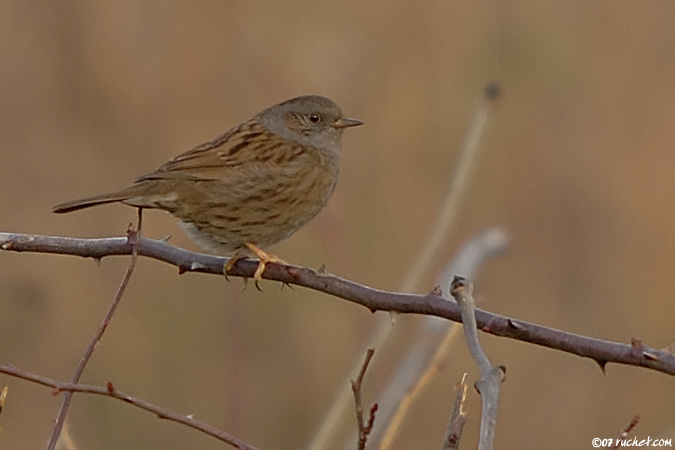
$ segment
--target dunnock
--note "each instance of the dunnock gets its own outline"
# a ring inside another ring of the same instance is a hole
[[[232,256],[224,268],[225,274],[240,259],[254,254],[261,260],[253,278],[258,282],[268,262],[283,263],[280,259],[265,252],[263,248],[287,238],[319,213],[335,190],[340,168],[341,137],[344,128],[361,125],[360,121],[344,117],[340,109],[333,101],[321,96],[302,96],[272,106],[213,140],[177,156],[150,174],[138,178],[134,184],[122,190],[64,203],[53,208],[55,213],[64,213],[101,204],[117,202],[140,208],[155,208],[164,210],[179,218],[186,233],[199,245],[209,250]]]

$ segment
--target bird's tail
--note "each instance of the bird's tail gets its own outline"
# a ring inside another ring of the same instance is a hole
[[[124,190],[108,193],[98,195],[66,202],[53,207],[53,213],[66,213],[98,205],[124,201],[136,196],[137,192],[131,189],[124,189]]]

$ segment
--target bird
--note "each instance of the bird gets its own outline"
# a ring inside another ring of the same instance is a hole
[[[278,256],[267,253],[264,249],[287,238],[316,216],[324,207],[335,190],[339,175],[342,134],[345,129],[362,125],[360,120],[345,117],[337,104],[324,96],[306,95],[287,100],[266,109],[214,139],[176,156],[153,172],[137,178],[133,184],[120,190],[66,202],[54,207],[53,213],[66,213],[99,205],[118,202],[141,209],[152,208],[166,211],[175,216],[188,236],[205,250],[230,257],[223,269],[225,276],[238,261],[249,256],[257,256],[259,262],[253,278],[257,285],[268,263],[286,264]]]

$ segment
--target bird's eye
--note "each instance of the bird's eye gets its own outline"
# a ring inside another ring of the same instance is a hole
[[[318,124],[321,120],[321,116],[320,115],[316,113],[313,113],[308,116],[310,122],[314,124]]]

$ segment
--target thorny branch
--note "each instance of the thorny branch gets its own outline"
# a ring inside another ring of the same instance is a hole
[[[607,341],[583,336],[518,320],[476,309],[475,313],[478,330],[497,336],[505,337],[559,350],[594,360],[603,369],[610,362],[647,368],[675,376],[675,357],[670,351],[651,348],[634,338],[630,344]],[[325,273],[308,268],[289,265],[269,264],[263,275],[264,279],[306,287],[362,305],[372,311],[391,311],[402,313],[435,316],[458,322],[462,320],[459,306],[444,299],[433,291],[425,295],[403,294],[378,290]],[[133,247],[126,238],[81,239],[24,234],[0,233],[0,250],[23,252],[51,253],[89,257],[99,259],[109,255],[129,255]],[[162,241],[142,237],[138,245],[138,255],[153,258],[177,266],[180,273],[190,271],[221,275],[226,258],[192,252],[172,246]],[[252,277],[257,267],[257,260],[240,260],[228,275],[243,277]]]
[[[10,365],[0,365],[0,372],[41,385],[53,388],[55,394],[60,392],[75,393],[86,393],[111,397],[155,414],[159,418],[183,424],[229,444],[239,449],[248,450],[257,450],[255,447],[219,429],[193,418],[153,404],[141,399],[134,397],[116,389],[110,381],[105,387],[61,382],[42,376],[24,371]]]
[[[364,450],[366,445],[367,439],[373,427],[376,412],[378,407],[377,403],[373,404],[370,410],[369,417],[367,421],[363,419],[363,406],[361,396],[361,390],[364,377],[370,362],[374,354],[374,349],[368,349],[366,355],[363,365],[356,379],[351,381],[351,387],[354,395],[358,430],[358,441],[357,450]]]
[[[112,318],[125,292],[135,267],[138,254],[137,249],[137,244],[141,237],[142,221],[142,208],[138,208],[138,222],[136,230],[133,230],[130,223],[127,233],[127,240],[132,247],[131,256],[125,273],[110,306],[96,332],[90,341],[71,379],[72,384],[78,383],[97,345],[100,341]],[[64,425],[72,399],[73,391],[66,391],[63,397],[62,403],[46,450],[55,450]]]

